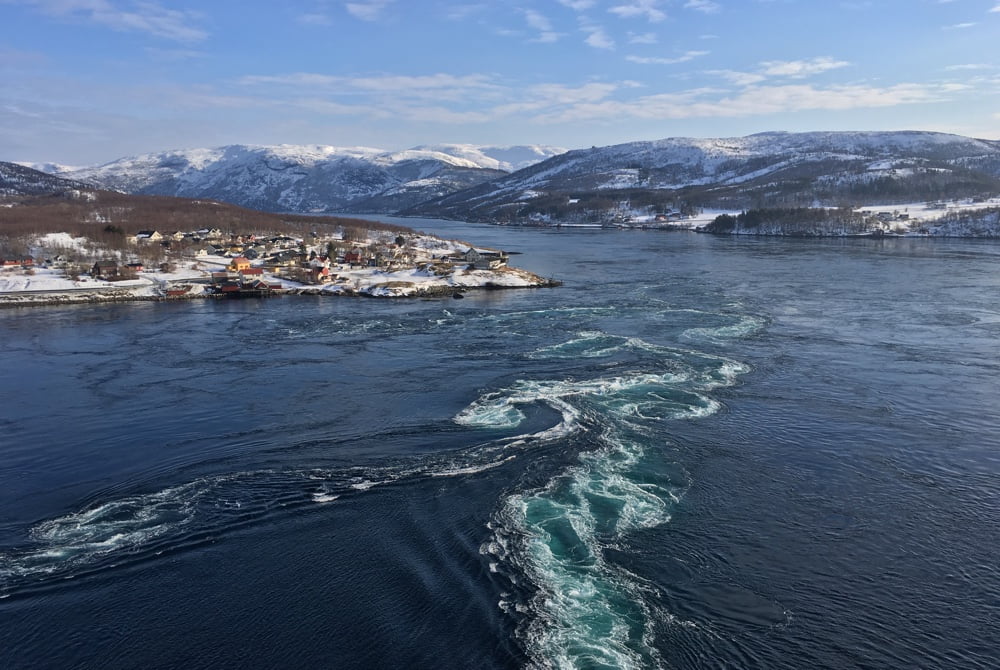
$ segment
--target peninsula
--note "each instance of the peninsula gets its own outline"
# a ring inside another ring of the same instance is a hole
[[[290,294],[383,297],[456,296],[467,290],[548,287],[559,283],[509,265],[506,251],[479,247],[463,241],[448,240],[400,226],[341,217],[268,214],[217,202],[72,189],[58,194],[7,198],[0,208],[0,306],[237,297],[261,297]]]

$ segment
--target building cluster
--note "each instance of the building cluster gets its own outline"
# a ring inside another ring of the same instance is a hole
[[[33,268],[35,264],[35,260],[33,257],[25,255],[15,255],[17,256],[5,257],[0,258],[0,267],[5,268],[21,268],[26,269]]]

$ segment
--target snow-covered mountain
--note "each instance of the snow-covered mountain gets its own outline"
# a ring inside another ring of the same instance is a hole
[[[89,187],[82,183],[62,178],[15,163],[0,162],[0,196],[23,195],[48,195],[88,189]]]
[[[392,212],[505,175],[506,169],[537,162],[564,150],[548,147],[477,147],[469,145],[437,145],[392,152],[366,147],[336,147],[320,145],[294,145],[260,146],[232,145],[217,148],[170,151],[125,158],[100,166],[59,173],[63,176],[123,192],[221,200],[260,210],[302,212]]]
[[[744,137],[715,139],[674,138],[571,151],[484,184],[419,205],[406,213],[474,219],[508,218],[530,212],[533,202],[564,203],[586,194],[592,198],[627,197],[630,192],[667,194],[707,205],[743,207],[762,203],[775,205],[877,201],[888,202],[897,199],[927,199],[998,192],[1000,182],[1000,142],[939,133],[906,131],[902,132],[823,132],[801,133],[769,132]]]
[[[482,146],[458,144],[422,145],[414,149],[436,152],[467,160],[483,168],[513,172],[530,166],[552,157],[565,153],[567,149],[543,145],[491,146]]]

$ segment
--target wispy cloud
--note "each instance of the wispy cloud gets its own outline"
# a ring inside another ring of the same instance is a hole
[[[423,95],[460,98],[474,91],[481,92],[500,89],[489,76],[479,74],[459,76],[443,73],[416,76],[390,75],[355,76],[351,77],[304,72],[279,75],[247,75],[237,80],[238,84],[245,86],[276,86],[306,89],[325,89],[348,95],[359,93],[385,93],[397,95],[419,97]]]
[[[375,21],[379,19],[386,8],[395,1],[393,0],[367,0],[363,2],[349,2],[344,5],[346,11],[353,16],[358,19],[366,21]]]
[[[568,110],[577,105],[599,103],[606,100],[620,87],[616,84],[610,83],[590,83],[575,87],[559,84],[542,84],[529,87],[524,93],[521,100],[500,105],[492,109],[490,113],[496,117],[504,117],[512,115],[520,115],[533,112],[541,114],[551,114],[561,110]]]
[[[587,36],[584,41],[589,46],[597,49],[608,50],[612,50],[616,47],[615,42],[607,33],[603,27],[591,24],[585,24],[581,26],[581,31],[585,32]]]
[[[650,32],[639,34],[628,32],[628,42],[631,44],[657,44],[658,39],[655,33]]]
[[[707,51],[688,51],[680,56],[672,58],[660,57],[643,57],[631,55],[626,57],[628,61],[639,64],[650,64],[669,65],[678,64],[690,61],[697,58],[711,53]]]
[[[449,20],[457,21],[466,19],[477,14],[479,14],[488,9],[488,5],[481,3],[473,3],[471,4],[465,4],[449,6],[445,12],[445,18]]]
[[[555,31],[549,19],[538,11],[530,9],[522,10],[526,21],[531,28],[539,33],[533,41],[537,42],[546,43],[556,42],[563,34]]]
[[[736,86],[744,87],[756,85],[769,79],[800,79],[848,66],[850,63],[826,57],[805,60],[789,61],[767,61],[759,63],[757,69],[751,71],[719,70],[709,70],[706,74],[717,76]]]
[[[536,123],[607,121],[626,118],[650,120],[736,117],[817,110],[838,111],[867,108],[880,108],[945,101],[957,95],[969,95],[970,85],[959,83],[903,83],[883,87],[860,84],[821,86],[809,84],[767,84],[759,81],[734,89],[703,87],[679,91],[635,95],[648,89],[633,82],[591,82],[576,86],[553,83],[514,88],[485,73],[459,76],[442,73],[422,76],[382,75],[346,77],[312,73],[246,76],[238,82],[271,104],[289,105],[329,115],[377,114],[381,118],[397,118],[430,122],[476,124],[516,117]],[[246,96],[204,95],[199,104],[233,105],[246,104]]]
[[[761,63],[762,73],[768,76],[777,76],[795,78],[801,78],[848,66],[848,62],[835,60],[831,58],[822,57],[808,60],[788,61],[766,61]]]
[[[969,64],[958,64],[945,67],[944,70],[949,71],[971,71],[992,70],[997,69],[998,66],[994,65],[979,63],[971,63]]]
[[[667,18],[667,14],[659,8],[660,3],[659,0],[633,0],[611,7],[608,11],[623,18],[638,18],[645,17],[648,21],[653,23],[662,21]]]
[[[730,70],[709,70],[706,74],[717,76],[736,86],[750,86],[764,81],[768,78],[760,73],[752,73]]]
[[[165,39],[183,42],[194,42],[206,39],[209,33],[196,25],[202,15],[191,11],[168,9],[153,1],[147,0],[124,3],[107,0],[2,0],[4,4],[17,4],[31,6],[50,16],[69,19],[84,20],[123,32],[136,32],[145,33]]]
[[[540,116],[536,121],[550,123],[560,123],[631,118],[645,120],[661,120],[703,118],[739,117],[818,110],[835,111],[869,108],[882,108],[947,100],[947,93],[935,85],[905,83],[887,87],[878,87],[857,85],[822,87],[802,85],[754,86],[733,94],[707,88],[663,94],[648,95],[625,101],[609,100],[581,104]]]
[[[944,26],[942,30],[961,30],[971,28],[979,24],[975,22],[963,22],[965,23],[960,23]]]
[[[576,11],[583,11],[590,8],[595,4],[595,0],[558,0],[559,4],[560,4]]]
[[[683,7],[709,14],[713,14],[721,11],[721,6],[717,3],[710,0],[688,0]]]
[[[329,15],[323,13],[315,12],[313,13],[307,13],[299,15],[296,20],[301,24],[315,26],[329,26],[333,25],[333,21]]]
[[[991,13],[1000,13],[1000,4],[998,4],[988,11]]]

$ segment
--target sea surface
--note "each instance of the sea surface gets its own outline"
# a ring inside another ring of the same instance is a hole
[[[686,233],[495,228],[428,220],[407,220],[415,228],[518,252],[512,263],[565,282],[560,288],[469,293],[463,298],[385,300],[313,297],[5,309],[0,316],[0,668],[1000,668],[1000,245],[972,241],[733,239]]]

